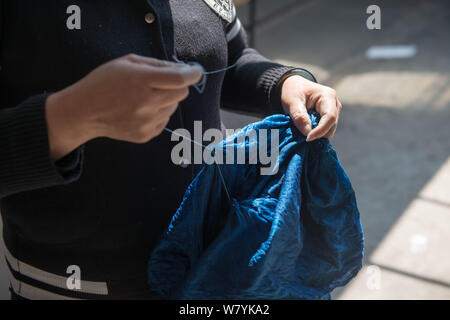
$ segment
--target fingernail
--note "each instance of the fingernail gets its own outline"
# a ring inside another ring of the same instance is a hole
[[[310,124],[307,124],[305,127],[306,131],[309,133],[310,132],[312,128]]]
[[[195,67],[191,65],[187,64],[185,64],[181,67],[181,71],[184,72],[191,72]]]
[[[310,142],[311,140],[311,136],[309,133],[306,138],[306,142]]]
[[[196,68],[202,71],[204,70],[202,65],[196,62],[192,62],[188,64],[185,65],[189,67],[189,70],[196,69]]]

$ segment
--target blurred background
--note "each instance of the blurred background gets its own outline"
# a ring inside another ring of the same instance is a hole
[[[247,1],[235,0],[240,18],[251,33],[253,45],[266,56],[284,64],[306,68],[316,75],[319,82],[335,88],[344,107],[341,115],[340,126],[332,142],[353,184],[357,197],[365,234],[365,252],[364,267],[356,278],[347,286],[334,292],[333,299],[450,299],[450,40],[450,0],[369,1],[361,0],[259,0]],[[381,30],[369,30],[365,22],[372,15],[366,13],[368,7],[374,4],[381,9]],[[257,119],[224,112],[224,123],[231,128],[238,128]]]
[[[450,12],[450,0],[367,1],[363,0],[255,0],[251,1],[235,0],[239,16],[250,32],[253,45],[266,56],[284,64],[306,68],[316,75],[319,82],[335,88],[344,106],[338,131],[332,142],[354,186],[365,232],[365,252],[364,267],[353,281],[344,288],[335,290],[333,299],[450,299]],[[228,128],[239,128],[258,119],[226,112],[222,112],[224,121]],[[366,23],[370,15],[366,13],[368,7],[374,4],[381,8],[381,29],[369,30]],[[5,265],[3,259],[0,265],[0,299],[9,299]]]

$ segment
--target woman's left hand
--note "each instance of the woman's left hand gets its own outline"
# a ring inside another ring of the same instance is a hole
[[[342,105],[337,97],[334,89],[315,83],[297,75],[293,75],[285,80],[283,84],[281,97],[282,105],[286,113],[290,115],[296,126],[307,138],[307,142],[322,138],[329,138],[333,136],[336,130]],[[320,121],[316,128],[312,129],[311,121],[307,111],[313,109],[319,113],[321,117]]]

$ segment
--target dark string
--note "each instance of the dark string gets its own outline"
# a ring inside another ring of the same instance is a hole
[[[197,62],[186,62],[190,65],[195,65],[201,67],[203,71],[202,79],[198,83],[193,86],[199,94],[203,94],[205,90],[207,82],[207,76],[210,75],[225,72],[231,69],[236,67],[238,62],[237,62],[232,65],[225,68],[220,69],[211,71],[205,71],[202,65]],[[214,155],[214,162],[216,165],[224,188],[229,201],[232,206],[234,205],[232,200],[228,189],[221,169]],[[163,129],[172,134],[182,137],[195,144],[199,145],[203,148],[209,148],[209,146],[204,146],[204,145],[189,138],[185,136],[175,132],[167,128]],[[172,57],[176,63],[187,63],[182,61],[174,55]]]
[[[225,68],[220,69],[211,71],[205,71],[203,67],[200,63],[196,62],[186,62],[179,60],[174,54],[172,57],[176,63],[184,63],[201,67],[203,71],[203,74],[202,79],[196,84],[192,86],[197,90],[199,94],[203,94],[206,88],[207,80],[207,76],[210,75],[225,72],[237,66],[238,62],[237,62],[232,65]]]
[[[215,153],[214,156],[214,162],[217,167],[222,183],[231,206],[235,205],[231,198],[230,193],[227,187],[222,171],[219,165],[216,160]],[[211,149],[211,147],[210,146],[206,146],[200,143],[174,131],[167,128],[163,129],[170,133],[178,136],[188,140],[189,141],[202,147],[202,148],[206,148]]]

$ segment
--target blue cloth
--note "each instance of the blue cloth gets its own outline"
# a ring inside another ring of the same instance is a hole
[[[363,253],[363,235],[354,190],[327,138],[308,143],[286,115],[275,115],[257,123],[251,124],[219,144],[219,148],[225,149],[231,146],[237,149],[244,148],[247,156],[252,144],[258,144],[258,140],[250,137],[245,143],[237,143],[236,138],[252,129],[259,133],[261,129],[269,129],[268,134],[271,139],[270,129],[279,129],[280,147],[277,174],[264,176],[260,174],[261,164],[205,165],[190,186],[166,233],[152,254],[148,267],[149,284],[152,289],[167,298],[178,299],[326,299],[334,288],[345,285],[361,269]],[[221,180],[221,173],[232,200],[231,204]],[[315,125],[318,120],[313,115],[312,119]]]

